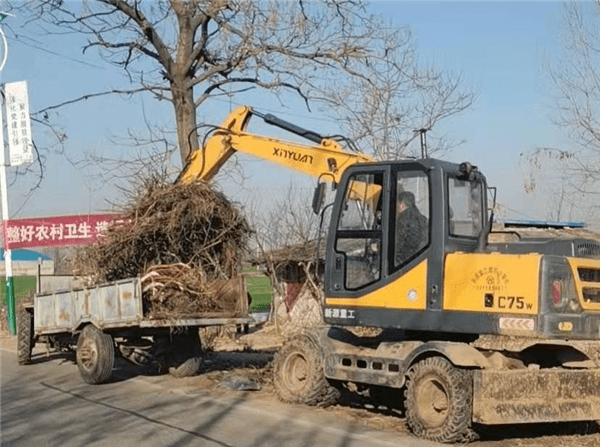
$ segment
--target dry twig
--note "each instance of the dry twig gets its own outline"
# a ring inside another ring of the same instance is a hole
[[[250,234],[250,228],[240,211],[222,194],[218,192],[208,183],[199,181],[186,185],[172,185],[158,179],[151,179],[122,211],[127,223],[112,226],[101,242],[85,248],[78,253],[75,260],[77,274],[88,278],[92,284],[138,276],[143,277],[144,299],[145,309],[155,315],[187,315],[224,310],[223,296],[234,308],[238,305],[223,292],[224,280],[232,278],[238,273],[238,268]]]

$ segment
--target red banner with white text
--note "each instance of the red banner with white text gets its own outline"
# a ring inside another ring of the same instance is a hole
[[[114,214],[92,214],[83,215],[48,217],[27,219],[16,219],[3,222],[2,233],[3,245],[5,249],[34,248],[91,244],[97,241],[99,236],[103,234],[112,223],[123,223],[122,215]]]

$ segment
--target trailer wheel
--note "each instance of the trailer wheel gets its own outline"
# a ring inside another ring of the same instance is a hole
[[[18,364],[23,365],[29,364],[31,360],[31,355],[34,344],[33,339],[34,335],[33,328],[33,313],[28,311],[27,309],[20,305],[17,315],[17,350]]]
[[[198,371],[202,362],[202,346],[199,334],[198,329],[187,332],[167,335],[155,336],[155,355],[157,358],[159,373],[165,373],[168,371],[173,377],[178,378],[189,377],[195,375]]]
[[[201,361],[201,357],[190,357],[177,366],[173,366],[169,367],[169,372],[172,376],[176,378],[180,378],[189,377],[195,375],[198,371],[200,367]]]
[[[473,380],[470,371],[455,368],[449,361],[441,357],[432,357],[423,360],[412,366],[409,371],[405,394],[406,398],[406,418],[411,431],[417,436],[438,442],[467,442],[476,438],[476,433],[471,429],[472,417],[472,410]]]
[[[306,337],[300,337],[288,341],[280,348],[275,357],[273,369],[275,390],[280,400],[287,403],[299,403],[309,405],[327,406],[335,403],[339,397],[339,391],[330,385],[325,376],[322,358],[316,346]]]
[[[114,363],[114,345],[112,337],[108,334],[105,334],[93,325],[89,324],[84,328],[79,336],[77,345],[76,358],[77,363],[80,374],[84,381],[90,384],[99,384],[108,381],[112,374]]]

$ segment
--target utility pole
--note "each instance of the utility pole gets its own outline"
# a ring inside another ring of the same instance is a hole
[[[0,139],[2,142],[2,148],[0,151],[0,187],[2,207],[2,222],[3,234],[2,234],[4,246],[8,247],[6,239],[7,235],[5,229],[9,221],[7,177],[6,172],[7,168],[4,141],[4,136],[2,115],[0,106]],[[12,256],[10,247],[4,250],[4,258],[6,281],[6,285],[5,289],[10,333],[14,336],[16,333],[15,297],[14,290],[14,280],[12,274]]]
[[[12,335],[16,335],[16,309],[14,283],[12,272],[12,255],[8,244],[6,227],[9,221],[8,190],[6,178],[6,171],[7,167],[6,158],[6,150],[4,142],[3,121],[0,107],[0,139],[2,143],[2,148],[0,151],[0,190],[2,205],[2,212],[3,244],[5,248],[4,254],[6,281],[6,298],[9,328]],[[15,145],[17,150],[21,149],[22,153],[18,154],[17,164],[29,161],[31,148],[30,145],[31,136],[30,129],[28,104],[22,111],[16,112],[19,116],[15,118],[15,123],[18,118],[19,126],[15,126],[17,131],[23,131],[12,140],[10,130],[8,135],[10,148]],[[0,76],[7,60],[8,54],[8,47],[5,35],[0,26],[0,35],[2,39],[4,50],[0,67]],[[2,23],[10,14],[0,12],[0,23]],[[7,107],[7,123],[11,119],[8,101],[6,101]],[[26,123],[25,127],[20,126],[22,117]],[[26,83],[22,86],[26,89]],[[11,158],[13,154],[11,149]]]
[[[9,218],[8,205],[8,193],[6,175],[6,167],[7,169],[2,115],[0,106],[0,139],[2,143],[2,149],[0,152],[0,188],[2,207],[2,213],[3,243],[5,247],[8,247],[5,228]],[[11,250],[7,248],[4,251],[4,258],[6,281],[6,285],[5,289],[10,333],[14,336],[16,333],[15,297],[14,290],[14,280],[12,276],[12,257]],[[2,38],[4,49],[0,66],[0,77],[8,56],[8,47],[5,35],[0,26],[0,34]],[[6,14],[0,13],[0,24],[7,16]]]

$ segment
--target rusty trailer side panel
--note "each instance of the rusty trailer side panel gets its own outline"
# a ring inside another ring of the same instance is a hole
[[[48,294],[36,295],[34,302],[34,330],[37,335],[46,335],[58,333],[75,331],[82,323],[91,322],[101,328],[120,327],[139,324],[143,320],[142,297],[140,281],[137,277],[125,280],[101,285],[94,287],[55,292]]]
[[[572,369],[554,368],[537,370],[510,370],[498,371],[480,370],[474,372],[473,421],[488,424],[532,423],[545,422],[600,420],[600,369],[586,369],[578,370]]]
[[[250,317],[228,318],[206,317],[208,318],[196,318],[174,319],[164,320],[166,319],[154,320],[144,320],[139,323],[139,328],[175,327],[191,327],[196,326],[200,327],[213,326],[236,325],[248,324],[254,320]]]

